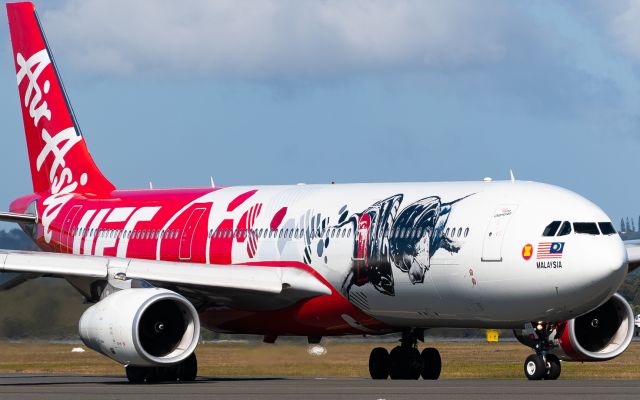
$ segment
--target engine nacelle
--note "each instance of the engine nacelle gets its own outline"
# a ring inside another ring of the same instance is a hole
[[[616,357],[623,353],[631,343],[634,333],[634,314],[628,302],[620,295],[616,293],[606,302],[597,308],[577,318],[559,324],[549,338],[554,344],[551,352],[566,361],[581,361],[585,362],[606,361]],[[516,338],[524,345],[535,348],[537,342],[535,333],[532,329],[528,331],[514,331]]]
[[[606,302],[597,308],[577,318],[568,321],[558,326],[556,335],[559,346],[557,355],[567,360],[578,361],[605,361],[616,357],[623,353],[631,343],[634,333],[634,314],[628,302],[620,295],[616,293]]]
[[[179,363],[191,355],[198,343],[200,331],[200,324],[198,315],[192,304],[182,296],[170,290],[157,288],[137,288],[118,291],[108,296],[85,311],[79,322],[80,337],[86,346],[124,365],[149,366],[161,366]]]

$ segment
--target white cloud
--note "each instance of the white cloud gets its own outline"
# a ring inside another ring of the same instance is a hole
[[[54,49],[62,53],[77,66],[93,71],[122,74],[177,74],[251,78],[274,78],[290,76],[329,76],[354,72],[414,71],[429,68],[459,68],[500,62],[508,52],[509,40],[513,33],[523,29],[518,13],[508,1],[486,0],[481,3],[458,0],[254,0],[180,1],[122,0],[65,0],[58,7],[46,10],[42,19]]]
[[[629,0],[626,7],[622,7],[617,14],[612,16],[609,25],[612,36],[620,48],[636,62],[640,62],[640,1],[636,0]]]

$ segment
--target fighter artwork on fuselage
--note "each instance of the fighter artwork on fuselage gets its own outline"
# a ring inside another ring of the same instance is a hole
[[[362,286],[370,283],[377,290],[385,295],[394,296],[395,292],[392,265],[407,274],[412,284],[424,283],[425,273],[430,269],[430,259],[439,248],[454,253],[460,251],[460,245],[445,235],[446,225],[453,205],[468,196],[444,204],[438,196],[432,196],[421,199],[401,209],[404,194],[396,194],[375,203],[363,211],[349,216],[346,205],[340,209],[338,224],[329,228],[337,228],[350,227],[355,233],[351,267],[342,285],[342,291],[348,297],[352,286]],[[304,254],[304,263],[310,263],[314,250],[320,258],[330,243],[329,237],[320,237],[317,242],[306,236],[307,242]],[[328,226],[328,219],[311,219],[316,224],[309,229],[314,233],[316,227],[322,231]]]

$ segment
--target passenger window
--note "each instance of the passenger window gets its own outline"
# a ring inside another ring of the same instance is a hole
[[[346,229],[341,229],[341,237],[344,238],[346,233]]]
[[[574,231],[577,233],[582,234],[599,235],[599,231],[597,226],[596,223],[592,222],[574,222],[573,225]]]
[[[445,236],[449,236],[450,228],[447,228],[445,232]]]
[[[467,237],[469,232],[469,228],[466,228],[464,232],[464,236],[465,238]]]
[[[347,232],[347,237],[351,237],[351,229],[348,229]]]
[[[457,238],[458,237],[460,237],[462,233],[462,228],[458,228]]]
[[[452,228],[451,232],[451,236],[452,238],[455,234],[456,228]]]
[[[565,236],[571,233],[572,231],[571,227],[571,223],[567,221],[565,221],[562,225],[559,231],[557,236]]]
[[[561,224],[561,221],[553,221],[544,229],[543,234],[542,236],[549,237],[555,236],[557,231]],[[566,221],[565,224],[567,224]],[[563,227],[564,229],[564,224]]]
[[[611,222],[599,222],[598,224],[600,228],[601,233],[604,235],[611,235],[616,233],[615,229],[612,224]]]

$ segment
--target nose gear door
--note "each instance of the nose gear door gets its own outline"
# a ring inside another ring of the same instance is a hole
[[[486,231],[483,243],[482,261],[489,261],[498,262],[502,261],[502,247],[505,233],[512,216],[519,206],[515,204],[505,204],[499,206],[494,212],[491,217]]]

